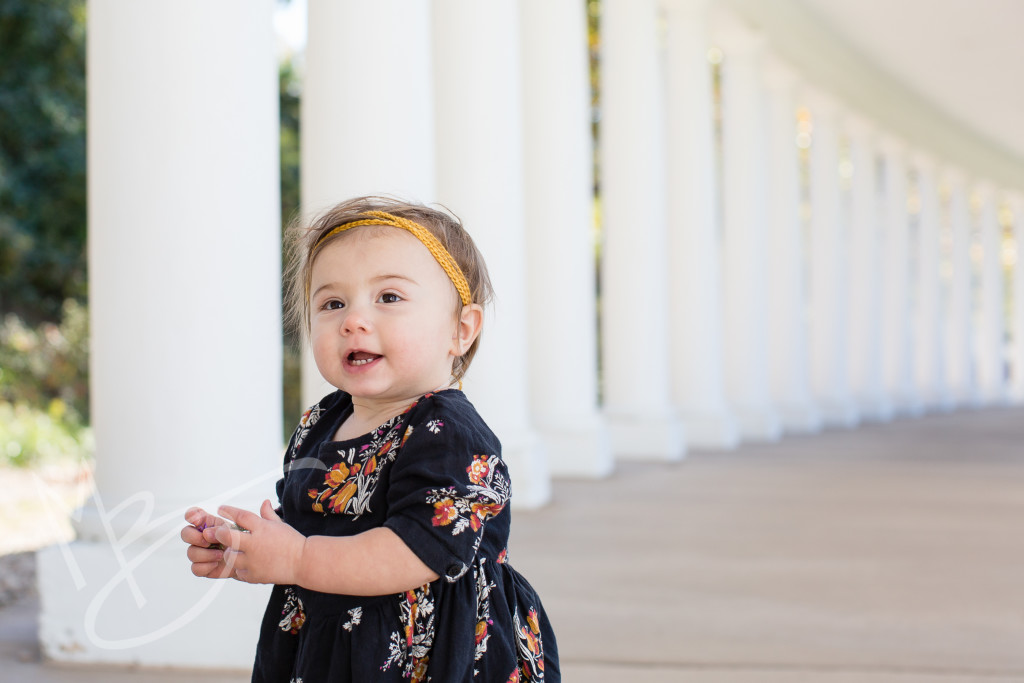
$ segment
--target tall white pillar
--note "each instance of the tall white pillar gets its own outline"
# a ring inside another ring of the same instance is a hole
[[[897,415],[919,416],[922,410],[914,382],[913,367],[913,342],[910,314],[911,279],[910,274],[910,231],[909,227],[906,146],[900,139],[884,136],[880,147],[884,160],[884,180],[883,207],[884,231],[882,243],[883,281],[883,331],[882,354],[884,387]]]
[[[669,292],[667,248],[663,102],[657,46],[656,0],[604,0],[602,11],[602,115],[600,135],[602,206],[604,221],[601,270],[601,308],[603,396],[615,456],[676,460],[684,455],[686,447],[683,427],[673,403],[670,378],[669,303],[660,293]]]
[[[460,216],[486,259],[497,300],[488,311],[480,348],[465,381],[467,394],[503,443],[503,452],[516,486],[515,504],[530,507],[545,503],[550,497],[550,479],[546,452],[530,421],[528,383],[530,358],[527,331],[533,321],[527,314],[526,232],[523,206],[522,105],[518,6],[507,3],[482,3],[471,0],[451,0],[433,5],[433,45],[436,124],[437,171],[437,199]]]
[[[848,237],[842,210],[842,201],[839,174],[839,143],[838,106],[829,96],[817,89],[807,92],[805,100],[810,110],[813,126],[813,134],[810,152],[810,191],[811,211],[810,244],[811,386],[817,404],[827,426],[854,427],[859,421],[858,409],[850,392],[848,363],[849,265]]]
[[[768,105],[767,112],[768,142],[767,272],[768,317],[769,378],[773,403],[777,406],[785,431],[793,433],[815,432],[821,428],[821,417],[811,398],[807,358],[809,329],[806,313],[807,285],[804,273],[806,258],[801,217],[798,152],[796,144],[796,72],[776,57],[770,57],[765,64],[765,82]]]
[[[941,207],[938,193],[936,164],[932,158],[923,152],[917,152],[913,158],[918,180],[918,192],[920,209],[918,213],[915,250],[916,256],[915,291],[915,379],[926,410],[950,410],[953,402],[946,387],[944,356],[944,340],[945,308],[940,271],[942,256],[940,240],[941,224]]]
[[[1010,393],[1012,400],[1018,403],[1024,402],[1024,194],[1013,192],[1008,195],[1008,203],[1012,215],[1014,231],[1014,250],[1015,258],[1012,279],[1012,296],[1013,300],[1011,345],[1011,384]]]
[[[877,167],[877,146],[876,133],[868,122],[859,116],[850,115],[846,121],[850,159],[853,171],[849,194],[850,322],[849,373],[851,392],[862,416],[867,419],[886,420],[892,417],[892,406],[884,392],[882,353],[882,272],[881,255],[882,215],[880,209]]]
[[[975,406],[978,401],[974,369],[974,330],[971,249],[971,215],[965,175],[958,169],[948,168],[944,176],[949,192],[948,213],[950,230],[949,263],[949,312],[945,328],[945,372],[951,397],[956,404],[963,406]]]
[[[593,155],[590,127],[586,10],[584,3],[525,0],[521,4],[524,124],[524,207],[527,243],[529,326],[529,396],[533,420],[548,450],[551,472],[556,475],[601,476],[608,474],[614,465],[605,419],[598,413],[597,352],[596,259],[593,224]],[[571,306],[551,305],[554,292],[560,300],[573,302]]]
[[[95,493],[76,523],[77,541],[39,551],[38,577],[41,600],[40,639],[44,656],[53,660],[170,666],[250,667],[267,589],[233,582],[200,580],[191,575],[179,536],[187,506],[231,503],[251,507],[273,494],[282,450],[279,207],[277,76],[271,0],[226,0],[222,2],[137,3],[91,0],[88,15],[88,157],[91,417],[96,439]]]
[[[309,0],[301,114],[301,197],[303,213],[307,218],[339,202],[356,196],[384,194],[429,203],[435,200],[433,92],[429,3],[409,3],[398,0],[377,0],[373,2],[336,2],[332,0]],[[308,349],[304,347],[302,369],[302,409],[312,405],[334,389],[321,377]],[[388,26],[388,31],[366,30],[372,26]]]
[[[982,258],[980,278],[980,317],[976,338],[978,383],[981,400],[987,404],[1001,404],[1007,399],[1005,346],[1004,277],[1002,263],[1002,228],[998,220],[997,199],[995,188],[988,182],[982,181],[976,188],[980,202],[980,208],[977,219],[982,251]]]
[[[700,448],[734,448],[740,439],[737,424],[725,401],[722,351],[721,278],[714,143],[711,71],[707,58],[708,43],[707,0],[669,0],[664,3],[667,24],[668,76],[667,171],[670,275],[672,390],[685,424],[688,444]]]
[[[737,417],[742,438],[752,440],[775,440],[781,435],[781,422],[771,402],[768,374],[767,325],[767,270],[765,253],[768,246],[766,212],[767,205],[765,104],[760,68],[764,38],[750,30],[733,17],[722,15],[716,23],[716,39],[725,54],[722,64],[722,126],[724,337],[726,395]]]

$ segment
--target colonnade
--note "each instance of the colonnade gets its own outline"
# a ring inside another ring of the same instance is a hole
[[[310,0],[302,111],[302,200],[306,215],[355,194],[384,193],[446,205],[462,218],[484,254],[498,295],[465,389],[502,440],[521,506],[547,502],[552,476],[606,477],[622,459],[680,460],[689,448],[712,449],[901,416],[1024,400],[1024,254],[1007,281],[1007,253],[1024,245],[1024,197],[880,124],[779,57],[768,39],[706,0],[602,0],[599,239],[595,239],[585,5],[580,1],[522,0],[517,3]],[[281,447],[277,130],[272,0],[130,4],[93,0],[89,4],[89,232],[97,495],[78,520],[79,541],[40,554],[41,636],[46,656],[63,660],[248,667],[263,599],[260,587],[194,581],[174,540],[185,505],[236,502],[250,507],[271,493]],[[303,380],[307,405],[328,390],[307,362]],[[722,53],[715,72],[707,57],[712,45]]]

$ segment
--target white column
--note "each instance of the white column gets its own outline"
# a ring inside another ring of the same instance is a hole
[[[363,195],[389,194],[405,199],[430,203],[435,200],[433,92],[429,3],[409,3],[398,0],[376,0],[372,2],[336,2],[332,0],[309,0],[307,39],[304,61],[301,118],[301,196],[303,213],[307,218],[345,199]],[[304,348],[302,371],[304,409],[335,389],[320,376],[308,348]],[[387,25],[386,32],[367,29]]]
[[[883,385],[882,344],[882,272],[880,240],[883,225],[879,199],[876,134],[868,122],[858,116],[851,115],[845,120],[853,172],[850,189],[849,249],[851,268],[849,280],[850,284],[849,374],[852,394],[862,416],[867,419],[888,420],[892,415],[892,406],[885,393]]]
[[[971,252],[971,217],[965,177],[962,171],[949,167],[944,175],[949,191],[948,213],[950,228],[949,313],[945,328],[946,349],[945,358],[946,377],[952,400],[960,406],[975,406],[978,401],[974,372],[974,331]]]
[[[682,424],[672,401],[669,341],[669,305],[663,293],[669,291],[666,222],[665,170],[661,80],[657,46],[656,4],[654,0],[604,0],[602,12],[602,116],[600,138],[603,233],[601,276],[601,307],[603,395],[615,456],[626,458],[680,459],[686,448]]]
[[[771,403],[768,375],[768,353],[766,345],[767,271],[765,252],[767,247],[766,140],[764,95],[760,69],[763,39],[730,16],[721,16],[716,25],[716,39],[725,54],[722,66],[723,264],[724,300],[724,339],[726,395],[737,416],[742,438],[752,440],[775,440],[781,435],[781,422]]]
[[[988,182],[982,181],[976,188],[980,202],[980,210],[977,218],[982,252],[980,280],[980,317],[977,329],[977,367],[979,391],[982,402],[988,404],[1001,404],[1007,399],[1005,371],[1006,367],[1005,348],[1004,278],[1001,255],[1002,241],[1002,229],[998,219],[997,198],[994,187]]]
[[[444,153],[438,155],[437,178],[438,200],[461,217],[485,258],[496,293],[496,303],[487,312],[481,345],[467,376],[464,390],[503,443],[503,452],[516,486],[515,504],[530,507],[545,503],[551,494],[546,452],[530,421],[528,377],[530,361],[527,332],[532,320],[527,316],[526,237],[523,209],[522,108],[518,6],[507,3],[482,3],[471,0],[450,0],[433,5],[433,46],[436,113],[436,148]]]
[[[886,392],[897,414],[911,416],[921,415],[922,410],[913,379],[913,341],[910,319],[910,240],[906,156],[906,146],[901,140],[887,136],[882,139],[881,149],[884,160],[884,231],[882,243],[883,280],[883,332],[882,355],[884,382]]]
[[[593,154],[590,127],[586,10],[584,3],[525,0],[521,4],[523,73],[525,210],[529,311],[529,395],[533,420],[547,448],[552,474],[576,476],[606,476],[614,464],[606,424],[598,411],[597,358],[596,258],[593,223]],[[572,305],[552,305],[554,297]]]
[[[1024,194],[1013,192],[1008,195],[1008,203],[1012,215],[1014,231],[1014,252],[1015,256],[1012,280],[1012,296],[1013,300],[1012,319],[1013,323],[1011,341],[1011,381],[1010,394],[1012,399],[1018,403],[1024,402]]]
[[[279,207],[277,76],[271,0],[226,0],[222,2],[137,3],[91,0],[88,15],[88,171],[89,185],[90,387],[96,447],[95,491],[76,524],[77,541],[39,551],[40,639],[45,658],[63,661],[199,667],[250,667],[268,588],[193,578],[178,535],[187,506],[232,503],[251,507],[273,496],[282,450]]]
[[[721,278],[714,143],[711,72],[707,57],[707,0],[669,0],[665,5],[668,35],[668,89],[667,164],[670,277],[672,392],[684,420],[689,445],[699,448],[734,448],[739,440],[738,424],[725,403],[722,349]]]
[[[860,421],[857,407],[850,393],[848,360],[849,272],[848,236],[842,213],[839,173],[839,152],[838,107],[830,97],[819,91],[809,91],[805,99],[811,113],[813,128],[810,162],[810,191],[811,211],[810,246],[811,384],[815,399],[827,426],[853,427]]]
[[[811,398],[807,358],[809,329],[806,313],[807,286],[804,275],[806,256],[804,246],[800,201],[798,150],[796,144],[796,72],[773,56],[765,63],[765,81],[768,99],[767,120],[768,133],[767,282],[769,326],[767,332],[769,355],[769,376],[772,400],[778,408],[785,431],[793,433],[815,432],[821,428],[821,417]]]
[[[952,401],[946,386],[944,371],[944,339],[945,305],[940,274],[941,255],[940,233],[941,210],[937,184],[937,171],[935,161],[922,151],[914,154],[913,163],[917,171],[919,204],[916,235],[915,312],[915,379],[926,410],[948,410],[952,408]]]

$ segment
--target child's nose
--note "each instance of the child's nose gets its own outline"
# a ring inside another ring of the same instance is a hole
[[[368,332],[371,327],[370,323],[364,312],[352,306],[348,311],[347,315],[343,317],[341,332],[344,334],[350,334],[356,332]]]

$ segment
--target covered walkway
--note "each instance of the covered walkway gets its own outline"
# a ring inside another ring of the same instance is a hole
[[[745,445],[734,451],[692,451],[683,463],[621,463],[606,480],[555,481],[552,503],[541,510],[515,512],[511,561],[538,587],[558,630],[565,681],[653,683],[1010,683],[1024,678],[1024,407],[967,411],[789,438],[776,443]],[[0,680],[74,683],[182,681],[182,672],[77,669],[39,664],[35,636],[36,601],[28,600],[0,611]],[[248,676],[200,673],[187,677],[194,683],[234,683]],[[218,648],[217,642],[196,642],[196,648]]]
[[[569,635],[601,627],[603,638],[567,636],[567,661],[584,661],[596,647],[604,659],[665,662],[743,662],[790,666],[859,661],[834,648],[856,626],[888,646],[926,641],[912,622],[884,628],[875,604],[902,614],[912,606],[949,623],[930,601],[878,594],[905,567],[913,588],[952,597],[937,563],[967,491],[983,449],[973,440],[938,464],[918,462],[917,437],[893,459],[860,443],[933,424],[953,426],[1024,398],[1024,142],[1017,137],[1023,104],[1011,95],[1022,3],[1004,2],[984,13],[960,0],[844,3],[836,0],[535,0],[516,2],[316,2],[307,3],[301,119],[301,212],[305,217],[345,197],[377,192],[441,203],[462,217],[485,257],[498,296],[465,389],[501,442],[522,511],[520,562],[570,578],[549,588]],[[82,509],[71,548],[40,552],[41,644],[49,657],[72,663],[247,667],[263,600],[237,586],[206,597],[163,543],[188,507],[204,501],[255,508],[280,468],[282,356],[280,317],[279,89],[274,0],[131,3],[89,0],[88,37],[90,391],[96,448],[94,496]],[[645,616],[627,629],[637,644],[616,649],[622,631],[574,606],[579,595],[610,619],[618,609]],[[311,361],[304,363],[303,408],[327,392]],[[888,552],[890,541],[927,567],[870,559],[869,551]],[[829,605],[824,614],[858,614],[834,633],[808,605]],[[571,550],[599,591],[544,547]],[[877,422],[954,410],[968,414],[879,427]],[[919,519],[944,531],[940,539],[905,526]],[[665,611],[671,584],[685,609]],[[604,546],[578,540],[588,527]],[[1002,666],[983,652],[974,666]],[[633,542],[656,559],[625,552]],[[169,627],[199,613],[187,630]],[[613,586],[637,597],[615,600]],[[862,423],[864,435],[838,431]]]

